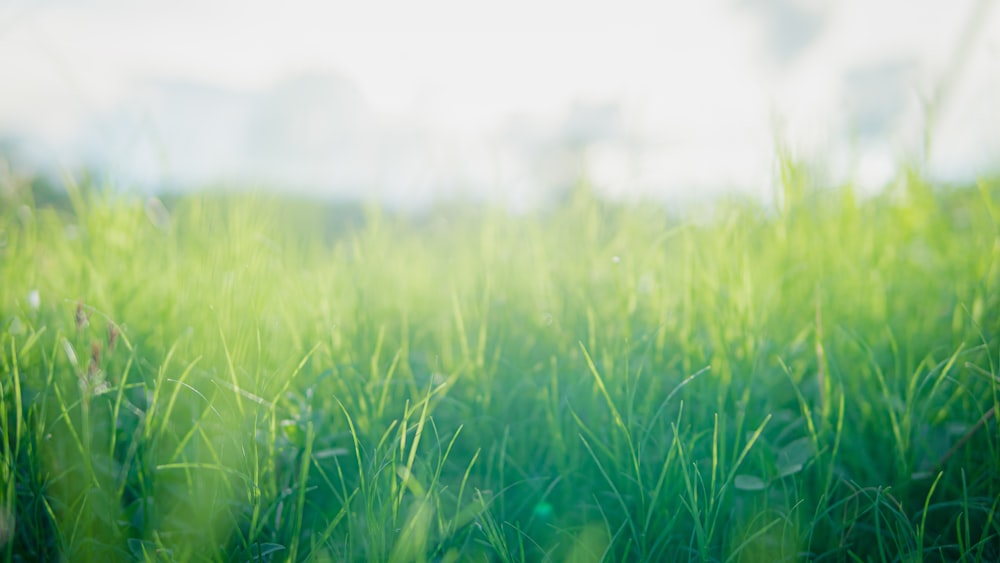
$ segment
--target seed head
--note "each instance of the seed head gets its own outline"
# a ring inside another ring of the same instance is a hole
[[[108,349],[109,353],[114,350],[115,345],[119,335],[119,331],[117,327],[114,323],[109,322],[108,327]]]
[[[78,330],[85,328],[89,325],[89,317],[86,311],[85,311],[81,302],[78,302],[76,307],[75,320],[76,326]]]
[[[96,340],[91,343],[91,357],[88,369],[88,374],[92,379],[97,375],[99,368],[101,350],[100,345]]]

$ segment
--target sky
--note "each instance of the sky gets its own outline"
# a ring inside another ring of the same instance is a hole
[[[454,195],[502,199],[516,206],[533,206],[584,176],[600,191],[615,197],[693,198],[731,190],[766,196],[774,185],[775,146],[779,143],[835,181],[852,180],[872,190],[892,180],[900,162],[917,163],[933,176],[959,182],[997,170],[1000,159],[1000,106],[992,101],[1000,87],[1000,13],[994,0],[880,0],[528,1],[483,2],[450,0],[349,2],[294,0],[288,2],[188,0],[134,2],[118,0],[6,0],[0,3],[0,136],[21,164],[45,170],[72,170],[84,165],[104,171],[121,188],[148,191],[212,185],[259,187],[347,197],[375,197],[404,207]]]

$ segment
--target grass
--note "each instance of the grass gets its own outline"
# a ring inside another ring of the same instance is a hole
[[[894,191],[862,199],[849,187],[820,190],[800,171],[788,165],[778,206],[722,200],[696,219],[671,217],[656,206],[603,204],[581,187],[559,207],[516,217],[489,208],[441,208],[417,219],[367,209],[363,221],[342,227],[319,205],[274,197],[191,195],[169,206],[71,184],[67,206],[34,205],[30,191],[9,187],[0,209],[0,426],[0,556],[3,560],[378,561],[979,561],[1000,559],[1000,443],[995,415],[1000,395],[1000,185],[986,181],[970,189],[939,189],[904,171]]]

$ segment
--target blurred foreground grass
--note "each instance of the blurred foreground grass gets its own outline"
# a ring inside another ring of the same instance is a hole
[[[697,220],[672,218],[656,207],[601,204],[582,188],[557,209],[515,217],[490,209],[444,208],[418,219],[369,210],[360,223],[342,227],[321,206],[279,198],[188,195],[169,206],[71,186],[69,207],[34,205],[29,192],[8,193],[0,213],[0,426],[0,555],[4,560],[411,561],[574,561],[997,560],[1000,556],[1000,443],[996,421],[1000,344],[1000,185],[937,191],[912,175],[893,193],[861,200],[849,189],[815,190],[789,174],[779,209],[723,200]]]

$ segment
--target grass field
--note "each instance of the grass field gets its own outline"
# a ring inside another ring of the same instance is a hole
[[[0,559],[7,561],[746,561],[995,561],[1000,559],[1000,437],[995,416],[1000,386],[1000,183],[942,190],[908,174],[892,192],[862,199],[848,187],[819,191],[790,165],[776,206],[724,200],[696,218],[672,217],[655,205],[610,205],[579,188],[559,207],[518,216],[475,206],[444,207],[415,218],[372,209],[351,223],[321,205],[282,197],[188,195],[168,204],[71,185],[65,206],[35,204],[29,191],[7,187],[0,211],[0,426]]]

